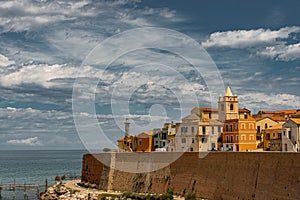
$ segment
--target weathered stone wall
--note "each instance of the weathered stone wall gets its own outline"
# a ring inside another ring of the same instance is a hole
[[[166,193],[168,188],[172,188],[175,193],[182,194],[196,194],[196,196],[212,199],[268,199],[276,199],[281,200],[300,199],[300,153],[285,153],[263,152],[256,153],[252,152],[212,152],[202,158],[199,157],[199,153],[185,153],[174,162],[159,170],[148,173],[129,173],[106,167],[102,163],[110,163],[111,154],[97,154],[96,156],[101,159],[101,162],[91,155],[85,155],[83,162],[82,180],[98,184],[101,189],[105,189],[125,191],[137,191],[161,193]],[[114,165],[124,165],[139,170],[139,166],[145,168],[145,165],[138,164],[138,157],[143,154],[135,154],[120,154],[114,155]],[[165,152],[157,154],[163,163],[168,157],[174,157],[175,153],[170,153]],[[149,164],[153,167],[158,160],[154,159],[154,163]]]

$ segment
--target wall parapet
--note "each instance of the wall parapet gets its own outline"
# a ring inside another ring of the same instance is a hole
[[[132,167],[138,171],[142,168],[148,167],[145,163],[141,164],[137,162],[144,153],[115,153],[114,157],[111,153],[95,154],[87,154],[83,156],[82,177],[82,181],[93,183],[98,185],[99,189],[138,192],[167,193],[168,189],[172,188],[175,194],[194,194],[197,196],[212,199],[300,199],[300,153],[262,152],[211,152],[204,156],[199,156],[199,153],[193,152],[187,152],[179,156],[174,152],[155,152],[147,155],[153,156],[155,160],[161,157],[162,161],[171,157],[178,157],[178,159],[156,171],[137,173],[125,172],[117,169],[119,165],[128,165],[127,167]],[[109,163],[116,165],[116,169],[111,168]],[[155,162],[147,163],[152,166],[156,163]],[[113,162],[110,161],[113,157]]]

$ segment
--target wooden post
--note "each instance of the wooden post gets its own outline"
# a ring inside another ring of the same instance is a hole
[[[47,191],[48,187],[48,182],[46,178],[45,183],[45,193]]]
[[[40,192],[39,185],[38,183],[37,190],[37,196],[39,200],[40,198]]]

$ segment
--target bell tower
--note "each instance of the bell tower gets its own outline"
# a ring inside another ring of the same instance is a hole
[[[219,121],[223,122],[228,119],[237,119],[239,118],[238,107],[238,102],[237,95],[233,95],[231,89],[229,85],[228,85],[225,91],[225,93],[223,97],[220,96],[219,98],[218,105],[219,117]]]

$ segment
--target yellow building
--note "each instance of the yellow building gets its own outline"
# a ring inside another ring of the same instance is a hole
[[[265,147],[264,143],[264,139],[266,137],[264,136],[266,128],[267,129],[273,127],[279,124],[283,124],[285,122],[285,118],[284,117],[276,116],[266,116],[262,118],[256,118],[256,122],[257,136],[257,142],[258,146],[263,147]]]
[[[250,116],[249,116],[245,118],[247,119],[233,119],[225,120],[223,127],[222,138],[223,144],[223,148],[224,150],[233,151],[244,151],[255,150],[257,149],[256,140],[256,123],[254,118]]]
[[[264,130],[264,140],[263,138],[264,150],[267,151],[282,151],[282,124],[278,124],[276,125],[271,127]]]
[[[134,136],[127,136],[119,140],[117,140],[118,144],[118,151],[121,152],[131,152],[136,151],[136,137]]]

